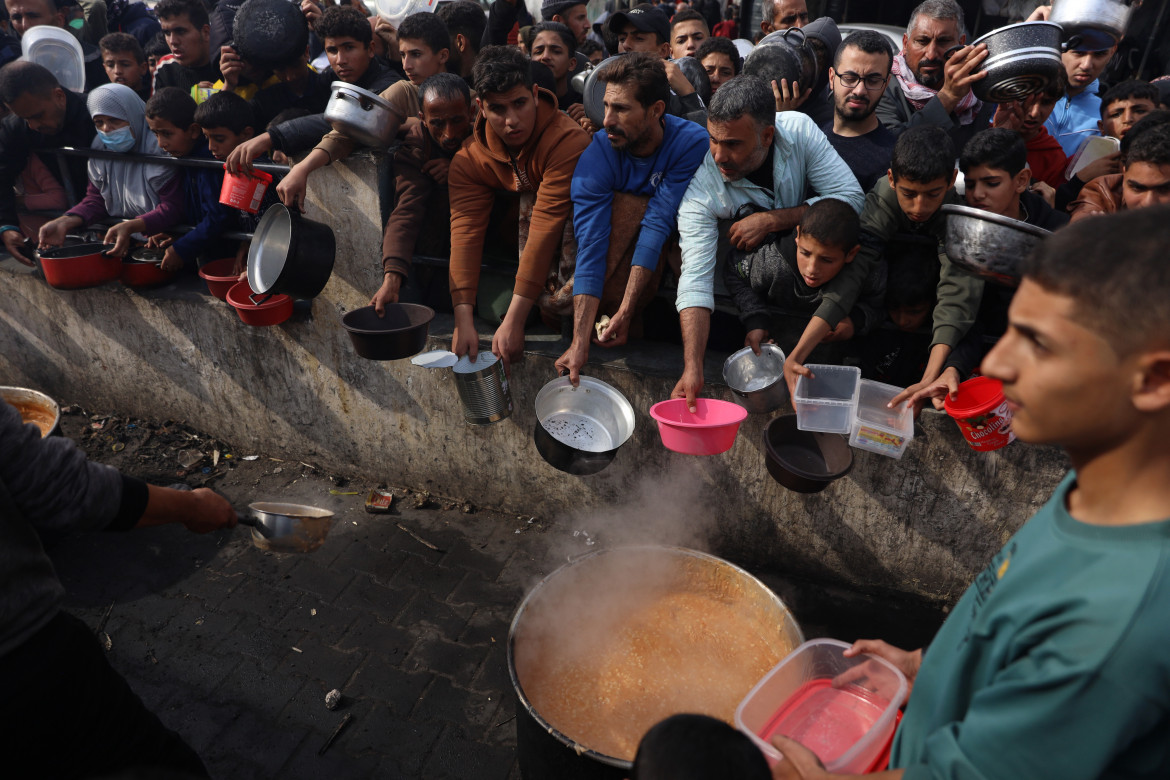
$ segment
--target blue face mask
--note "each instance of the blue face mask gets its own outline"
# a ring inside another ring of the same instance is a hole
[[[128,125],[108,133],[98,131],[99,137],[108,150],[121,153],[130,151],[135,145],[135,140],[132,130]]]

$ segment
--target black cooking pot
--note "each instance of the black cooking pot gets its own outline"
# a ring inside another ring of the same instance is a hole
[[[342,325],[348,333],[357,354],[361,357],[372,360],[396,360],[410,357],[420,352],[425,347],[429,329],[429,323],[435,315],[435,311],[423,305],[407,303],[385,304],[385,317],[379,317],[373,306],[362,307],[344,314],[341,319]]]
[[[775,32],[764,37],[744,61],[743,74],[759,76],[769,83],[774,80],[779,86],[782,79],[786,79],[790,85],[794,82],[800,83],[802,90],[812,88],[817,83],[817,59],[811,48],[807,44],[804,34],[798,27]]]
[[[250,287],[258,295],[286,294],[294,298],[309,299],[316,297],[324,289],[331,275],[335,260],[336,247],[334,233],[328,225],[308,219],[277,202],[266,210],[256,229],[249,250],[247,268],[247,276]]]
[[[764,430],[766,465],[769,474],[784,487],[800,493],[814,493],[822,491],[833,481],[847,474],[853,466],[853,455],[846,438],[839,434],[798,430],[796,414],[787,414],[773,419]]]
[[[693,87],[705,105],[711,100],[711,87],[709,77],[701,63],[693,57],[688,56],[672,60],[671,61],[676,64]]]
[[[235,14],[233,25],[233,45],[241,57],[253,65],[272,67],[290,63],[305,52],[308,41],[308,25],[298,3],[287,0],[246,0]]]
[[[1014,101],[1042,91],[1055,81],[1066,77],[1061,58],[1061,40],[1063,32],[1059,25],[1041,21],[1015,24],[999,28],[977,39],[973,45],[986,44],[989,54],[979,68],[988,75],[972,85],[972,91],[979,100],[997,103]]]

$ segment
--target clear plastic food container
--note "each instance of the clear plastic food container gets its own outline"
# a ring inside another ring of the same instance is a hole
[[[860,368],[845,366],[811,364],[806,366],[814,375],[813,379],[802,376],[798,379],[793,400],[797,416],[797,427],[801,430],[845,434],[849,435],[857,402],[860,377]]]
[[[859,382],[858,399],[850,434],[849,445],[897,459],[901,458],[914,434],[913,409],[904,403],[891,410],[887,405],[903,388],[863,379]]]
[[[863,773],[873,770],[882,760],[894,733],[899,708],[906,698],[908,685],[903,674],[889,662],[868,654],[846,659],[842,652],[851,645],[837,640],[821,638],[805,642],[785,658],[757,684],[737,708],[735,719],[737,727],[751,738],[773,765],[783,757],[771,744],[771,738],[777,734],[792,738],[817,754],[830,773]]]

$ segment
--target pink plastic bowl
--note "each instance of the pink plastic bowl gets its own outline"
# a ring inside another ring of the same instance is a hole
[[[651,417],[657,421],[662,442],[668,449],[685,454],[708,455],[723,453],[732,447],[740,425],[748,414],[746,409],[734,403],[714,399],[698,398],[696,402],[696,413],[690,413],[685,399],[673,399],[655,404],[650,410]]]

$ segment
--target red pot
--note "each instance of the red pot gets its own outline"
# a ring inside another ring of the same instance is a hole
[[[293,310],[293,299],[286,295],[276,295],[268,296],[262,295],[254,296],[259,303],[255,303],[251,298],[254,294],[246,281],[236,283],[228,292],[226,300],[235,308],[241,320],[250,325],[257,326],[267,326],[281,323],[289,319]]]
[[[210,262],[202,266],[198,272],[199,276],[205,280],[212,295],[222,300],[226,300],[228,291],[240,281],[237,274],[231,273],[235,262],[234,258],[229,257]]]
[[[176,271],[165,271],[160,267],[161,253],[155,253],[148,255],[124,258],[121,265],[121,280],[124,285],[132,287],[148,287],[162,284],[171,280],[175,275]]]
[[[37,252],[47,284],[57,289],[77,289],[94,287],[119,278],[121,271],[121,259],[105,255],[114,245],[95,243],[87,243]]]

